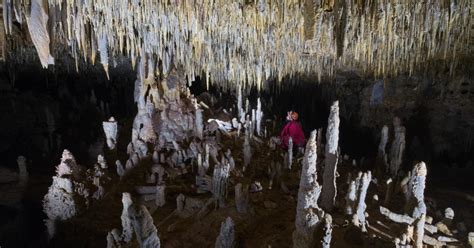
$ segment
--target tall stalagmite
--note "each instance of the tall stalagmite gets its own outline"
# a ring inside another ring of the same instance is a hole
[[[335,200],[337,192],[336,179],[336,175],[338,159],[339,130],[339,105],[338,100],[332,104],[328,121],[328,128],[326,132],[326,144],[325,161],[325,165],[323,175],[323,185],[321,195],[321,207],[326,211],[330,211],[334,208]]]
[[[317,181],[317,155],[316,138],[317,132],[316,130],[312,132],[307,143],[301,173],[298,195],[298,199],[296,211],[295,230],[293,233],[293,248],[307,248],[314,247],[317,241],[314,240],[314,232],[316,228],[320,223],[324,213],[318,206],[318,201],[321,191],[321,187]]]

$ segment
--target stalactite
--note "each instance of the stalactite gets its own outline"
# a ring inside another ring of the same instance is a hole
[[[334,208],[335,200],[337,192],[336,183],[336,176],[338,157],[339,129],[339,104],[337,100],[331,107],[330,115],[328,121],[328,128],[326,132],[326,148],[325,165],[323,175],[323,185],[321,195],[322,199],[321,201],[321,205],[325,211],[330,211]]]
[[[314,236],[314,232],[316,228],[320,223],[324,213],[318,206],[318,199],[321,191],[321,187],[317,181],[317,170],[316,172],[317,155],[316,138],[317,132],[313,131],[307,143],[303,163],[298,194],[298,201],[297,203],[295,225],[296,228],[293,234],[293,247],[297,248],[314,247],[315,243]]]

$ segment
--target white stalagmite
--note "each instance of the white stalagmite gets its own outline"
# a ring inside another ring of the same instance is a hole
[[[160,240],[158,236],[157,229],[153,222],[153,218],[146,207],[142,205],[137,205],[133,204],[128,211],[131,221],[132,219],[133,228],[135,232],[140,248],[160,248],[161,246]]]
[[[243,146],[244,164],[243,171],[244,171],[250,166],[251,162],[252,154],[249,135],[245,135],[244,145]]]
[[[339,115],[339,106],[338,101],[335,101],[331,107],[330,114],[328,121],[328,128],[326,132],[326,148],[325,165],[323,173],[323,183],[321,195],[321,207],[326,211],[330,211],[334,208],[335,200],[337,194],[336,181],[336,176],[338,157],[339,126],[340,122]]]
[[[367,225],[366,220],[365,213],[366,215],[366,210],[367,204],[366,206],[365,200],[367,193],[368,188],[372,179],[372,176],[370,171],[367,172],[363,174],[360,186],[358,201],[356,214],[354,216],[353,220],[355,225],[360,227],[362,231],[363,232],[367,232],[366,225]]]
[[[222,222],[219,235],[216,240],[214,248],[232,248],[236,247],[235,226],[235,225],[231,217],[227,217],[225,221],[223,222]]]
[[[77,207],[75,186],[82,186],[77,184],[76,184],[71,180],[79,169],[74,157],[68,150],[63,150],[61,161],[56,170],[56,176],[53,177],[53,182],[43,200],[43,210],[48,217],[45,221],[49,238],[53,237],[55,233],[56,220],[66,220],[74,216],[78,211],[78,207]]]
[[[321,242],[322,244],[322,248],[330,248],[331,241],[332,237],[332,217],[331,215],[326,213],[324,217],[325,222],[324,225],[323,234],[323,238]]]
[[[352,215],[354,212],[356,200],[357,198],[356,193],[357,195],[357,190],[356,185],[354,180],[353,180],[349,182],[349,187],[346,198],[346,206],[345,213],[348,215]]]
[[[115,121],[114,117],[110,117],[108,121],[105,121],[101,124],[103,124],[103,128],[106,138],[106,142],[109,149],[111,150],[115,149],[115,148],[117,141],[117,136],[118,130],[117,121]]]
[[[240,83],[237,88],[237,104],[238,116],[241,124],[245,122],[245,113],[243,108],[242,93],[242,88]]]
[[[314,233],[315,229],[320,223],[324,213],[319,207],[317,203],[321,190],[321,188],[317,181],[317,169],[316,165],[317,161],[317,156],[316,137],[317,133],[315,129],[311,134],[306,146],[301,175],[298,194],[298,199],[296,211],[295,228],[293,235],[293,248],[309,248],[315,246]]]
[[[222,207],[220,208],[225,207],[225,200],[227,196],[227,192],[228,180],[230,170],[230,166],[227,162],[223,164],[216,164],[213,175],[212,182],[212,192],[217,206]]]
[[[157,185],[156,188],[156,195],[155,202],[156,206],[161,207],[165,205],[166,201],[166,195],[165,193],[166,185]]]
[[[390,156],[389,166],[390,170],[390,174],[393,176],[396,176],[398,172],[403,161],[404,152],[405,148],[405,127],[401,125],[401,120],[397,117],[395,117],[393,121],[395,136],[395,137],[391,145],[390,152],[389,156]]]
[[[203,139],[203,110],[198,106],[200,105],[196,105],[195,116],[195,134],[199,139]]]
[[[385,154],[385,153],[388,140],[388,134],[389,130],[388,126],[384,125],[381,132],[381,137],[378,149],[379,153],[379,154],[383,155],[384,158]]]
[[[292,137],[289,137],[288,143],[288,147],[287,160],[288,158],[287,165],[288,169],[291,169],[292,168],[293,158],[293,142]]]
[[[408,185],[409,189],[409,196],[407,204],[409,204],[409,209],[412,210],[411,215],[415,220],[415,247],[419,248],[423,248],[423,243],[424,229],[426,214],[426,206],[424,202],[424,197],[425,183],[427,172],[426,164],[424,162],[420,162],[414,166],[412,171],[412,175]]]
[[[256,131],[258,136],[261,136],[262,134],[261,130],[262,128],[262,124],[263,114],[262,109],[261,102],[260,98],[258,98],[257,103],[256,120]]]
[[[133,231],[132,222],[131,218],[129,214],[129,209],[133,202],[131,198],[131,197],[130,193],[124,192],[126,193],[122,193],[122,200],[123,208],[121,216],[122,228],[122,238],[121,238],[125,243],[129,243],[132,239],[133,235]]]

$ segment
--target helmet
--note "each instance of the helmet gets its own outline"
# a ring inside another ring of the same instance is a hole
[[[293,111],[291,115],[292,120],[294,120],[294,121],[298,120],[299,116],[298,113]]]

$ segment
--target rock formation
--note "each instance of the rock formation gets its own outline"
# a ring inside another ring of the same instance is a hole
[[[328,121],[328,128],[326,132],[326,144],[325,161],[325,165],[323,175],[323,183],[321,195],[321,207],[326,211],[330,211],[334,208],[335,200],[337,194],[336,177],[338,158],[339,132],[339,102],[335,101],[331,107],[330,115]]]
[[[233,222],[232,218],[229,217],[228,216],[224,222],[222,222],[219,235],[216,240],[214,248],[232,248],[236,247],[235,226],[234,222]]]
[[[297,248],[314,247],[315,244],[314,235],[315,228],[320,224],[323,216],[323,212],[318,205],[318,199],[321,192],[321,188],[317,181],[317,170],[316,166],[317,158],[317,154],[316,139],[317,131],[312,131],[311,135],[307,143],[301,173],[298,195],[298,201],[297,203],[295,225],[296,228],[293,234],[293,247]]]
[[[115,121],[114,117],[110,117],[108,121],[105,121],[102,123],[104,132],[105,133],[107,145],[110,150],[114,150],[116,145],[117,141],[118,128],[117,121]]]

